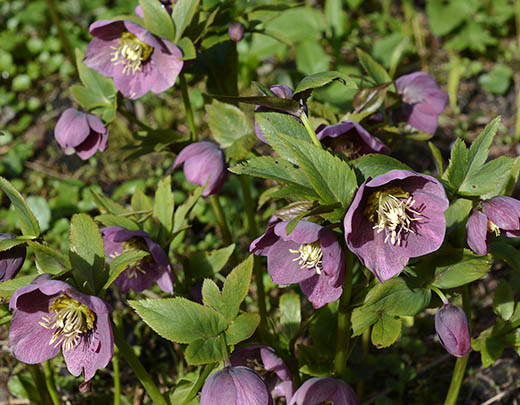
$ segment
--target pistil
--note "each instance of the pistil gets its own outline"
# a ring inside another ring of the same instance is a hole
[[[127,75],[134,74],[141,69],[142,63],[148,60],[153,50],[151,46],[141,41],[133,34],[129,32],[122,33],[118,48],[113,47],[114,51],[112,54],[111,62],[114,62],[114,65],[125,64],[122,73]]]
[[[298,250],[293,249],[289,249],[290,253],[298,254],[298,257],[294,258],[293,261],[297,261],[301,269],[310,269],[314,268],[316,270],[317,274],[321,274],[322,262],[322,258],[323,254],[321,248],[319,240],[309,244],[301,244]]]

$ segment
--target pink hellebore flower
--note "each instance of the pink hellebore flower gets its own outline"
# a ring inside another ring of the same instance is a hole
[[[319,378],[315,377],[304,382],[300,388],[296,392],[289,403],[289,405],[316,405],[324,403],[329,403],[336,405],[357,405],[358,401],[354,392],[350,386],[341,380],[328,377]]]
[[[231,366],[248,366],[257,372],[262,378],[268,387],[273,398],[284,397],[288,403],[294,392],[294,385],[292,379],[292,375],[289,369],[282,359],[276,355],[273,349],[269,347],[260,345],[255,345],[251,346],[239,347],[234,350],[230,357]]]
[[[151,240],[149,234],[143,231],[138,231],[128,230],[122,227],[116,226],[102,228],[100,231],[104,240],[105,256],[111,260],[124,252],[135,250],[149,251],[150,255],[143,258],[136,263],[130,266],[119,275],[115,281],[123,293],[127,293],[130,290],[140,292],[150,287],[155,280],[163,292],[173,294],[173,278],[171,269],[167,255],[159,244]]]
[[[14,278],[22,266],[24,262],[26,255],[26,249],[24,245],[18,245],[6,250],[0,252],[0,282],[6,281]],[[8,233],[0,233],[0,241],[16,238],[14,236]]]
[[[447,105],[448,99],[448,95],[442,91],[433,78],[427,72],[417,72],[399,77],[395,82],[398,93],[402,96],[403,103],[400,111],[396,112],[397,117],[407,122],[413,127],[421,131],[432,134],[436,131],[438,124],[438,117]]]
[[[94,37],[88,45],[84,59],[84,63],[104,76],[113,78],[115,88],[121,92],[125,97],[132,99],[140,98],[150,90],[155,93],[160,93],[173,86],[183,66],[182,54],[178,47],[168,40],[155,36],[139,25],[129,21],[100,20],[90,25],[89,31]]]
[[[273,400],[264,382],[251,368],[241,366],[235,367],[226,367],[211,374],[206,380],[202,389],[200,400],[200,405],[273,405]]]
[[[288,221],[280,222],[271,222],[264,234],[250,244],[250,251],[256,255],[267,256],[267,263],[268,271],[273,281],[278,284],[285,284],[299,283],[302,290],[312,304],[314,308],[319,308],[338,299],[343,291],[343,284],[345,273],[345,259],[340,245],[334,233],[329,229],[302,219],[288,236],[286,228]]]
[[[405,170],[393,170],[364,182],[357,191],[344,219],[344,227],[347,246],[374,275],[382,282],[400,273],[408,262],[409,258],[421,256],[437,250],[442,244],[445,233],[445,218],[443,213],[449,205],[444,189],[438,180],[432,177]]]
[[[435,317],[435,328],[440,341],[445,350],[452,355],[458,357],[463,357],[470,351],[471,346],[468,321],[465,313],[462,308],[447,303],[437,310]]]
[[[334,125],[328,126],[322,124],[316,129],[317,137],[324,145],[329,147],[334,151],[343,153],[349,159],[355,159],[363,155],[373,153],[380,153],[384,154],[388,153],[388,149],[384,143],[378,138],[373,136],[358,123],[350,120],[346,120]]]
[[[76,153],[82,160],[86,160],[95,154],[98,150],[102,151],[106,150],[108,139],[108,130],[100,119],[94,115],[81,112],[70,107],[62,113],[55,127],[54,135],[57,142],[67,155]]]
[[[225,182],[227,175],[225,160],[225,156],[221,149],[212,142],[204,141],[188,145],[179,153],[175,160],[173,167],[175,168],[184,163],[184,173],[188,181],[192,184],[203,186],[207,183],[209,183],[201,195],[205,196],[219,194]]]
[[[520,237],[520,202],[512,197],[498,196],[480,203],[480,207],[474,208],[467,222],[466,228],[467,232],[467,242],[470,248],[476,253],[485,256],[488,252],[492,234],[499,235],[502,233],[508,237]]]
[[[9,306],[14,311],[9,332],[9,346],[13,355],[17,360],[30,364],[40,363],[56,356],[61,350],[69,372],[78,377],[83,371],[85,380],[82,386],[87,386],[98,368],[105,368],[112,358],[114,348],[112,331],[109,316],[111,310],[108,304],[99,298],[81,293],[63,281],[49,279],[49,275],[37,276],[30,285],[18,289],[12,296]]]

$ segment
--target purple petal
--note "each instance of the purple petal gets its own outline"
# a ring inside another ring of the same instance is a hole
[[[24,245],[17,245],[7,250],[0,252],[0,282],[6,281],[14,278],[23,265],[26,255],[26,249]],[[0,233],[0,241],[15,238],[14,236],[8,233]]]
[[[340,122],[339,124],[328,126],[324,126],[320,128],[317,128],[317,136],[320,141],[322,141],[328,137],[335,138],[345,135],[347,137],[353,136],[357,138],[358,142],[361,147],[361,154],[376,153],[388,153],[388,149],[384,143],[378,138],[372,135],[356,122],[349,120]],[[353,131],[349,133],[352,129]]]
[[[289,222],[290,221],[284,221],[276,224],[274,230],[276,235],[287,241],[293,241],[299,244],[307,244],[315,242],[319,239],[319,234],[323,227],[314,223],[305,220],[301,220],[294,228],[292,232],[288,236],[287,233],[286,228]]]
[[[322,262],[322,270],[324,274],[321,276],[327,276],[329,284],[334,287],[339,287],[343,285],[345,270],[345,259],[340,245],[335,234],[327,228],[322,228],[319,234],[320,245],[323,253]]]
[[[335,404],[348,405],[358,405],[357,397],[351,387],[347,385],[344,381],[327,377],[319,378],[315,377],[304,382],[300,388],[296,392],[288,405],[314,405],[322,403],[326,401],[331,401]]]
[[[313,276],[299,283],[303,292],[312,304],[315,309],[320,308],[328,303],[336,301],[341,295],[343,291],[343,286],[336,287],[331,284],[331,279],[323,275],[316,274]]]
[[[95,70],[102,75],[108,77],[112,77],[114,73],[114,61],[111,61],[115,49],[118,49],[120,39],[118,36],[117,39],[105,40],[97,38],[93,38],[88,44],[83,61],[86,66]]]
[[[510,197],[503,196],[499,196],[483,202],[481,203],[483,211],[489,220],[499,227],[500,229],[516,231],[520,229],[520,201]]]
[[[263,256],[267,256],[270,248],[279,238],[274,232],[274,227],[280,220],[273,216],[269,221],[269,223],[265,233],[253,241],[250,245],[249,251],[256,255]]]
[[[100,20],[91,24],[89,28],[89,33],[93,36],[101,39],[105,41],[109,41],[120,38],[123,32],[127,31],[125,26],[124,21],[104,20]]]
[[[477,254],[482,255],[486,255],[488,251],[487,230],[487,225],[488,221],[486,215],[477,209],[474,209],[468,219],[466,227],[467,237],[467,243],[471,250]]]
[[[150,59],[142,64],[140,69],[134,73],[128,71],[124,72],[125,64],[122,63],[114,66],[112,77],[113,79],[115,88],[122,93],[124,97],[131,99],[137,99],[145,95],[149,91],[150,91],[154,84],[157,76],[157,71],[150,62]]]
[[[463,309],[459,307],[449,304],[444,304],[437,312],[435,318],[435,328],[440,341],[443,347],[452,355],[458,357],[462,357],[466,355],[471,348],[468,321]]]
[[[181,51],[175,45],[168,41],[164,40],[165,45],[169,52],[162,52],[157,49],[152,53],[150,62],[157,73],[151,89],[154,93],[160,93],[168,89],[174,85],[177,78],[183,67],[182,55]]]
[[[270,89],[278,98],[289,99],[293,97],[294,91],[289,87],[284,85],[278,84],[270,87]]]
[[[291,284],[299,282],[311,277],[316,273],[316,269],[301,268],[298,258],[300,254],[290,252],[290,250],[298,250],[301,244],[290,241],[283,241],[281,239],[270,248],[268,256],[268,271],[274,283],[281,284]]]
[[[75,148],[87,139],[91,131],[87,119],[87,114],[81,112],[72,108],[69,108],[62,113],[55,127],[54,133],[57,143],[64,149],[71,147]]]

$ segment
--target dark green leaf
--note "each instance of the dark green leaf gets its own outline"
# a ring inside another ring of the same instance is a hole
[[[347,83],[347,87],[352,88],[357,88],[357,86],[349,77],[346,81],[345,77],[338,72],[334,71],[326,71],[312,74],[303,78],[297,86],[295,90],[293,96],[293,100],[300,96],[300,94],[307,93],[311,90],[322,87],[334,81],[339,81],[343,83]]]
[[[494,294],[493,306],[494,310],[501,318],[505,320],[509,320],[512,315],[514,311],[515,302],[514,297],[514,293],[512,288],[510,284],[505,279],[500,279]]]
[[[427,142],[435,162],[439,176],[443,177],[444,167],[442,155],[440,151],[436,145],[431,142]]]
[[[468,159],[468,164],[466,170],[466,176],[476,173],[484,164],[488,156],[489,150],[495,135],[500,125],[501,118],[499,116],[489,123],[479,135],[472,143],[469,150]]]
[[[28,241],[28,244],[33,250],[35,254],[35,258],[36,266],[39,272],[42,273],[59,274],[67,271],[71,269],[71,265],[68,258],[59,252],[49,246],[43,245],[37,242]]]
[[[221,336],[216,337],[199,338],[193,341],[188,345],[184,353],[186,360],[189,365],[199,365],[223,361],[226,355]]]
[[[454,190],[458,190],[464,179],[465,174],[468,163],[468,151],[462,139],[458,138],[452,148],[449,163],[449,165],[443,175],[443,178],[447,180]]]
[[[402,326],[402,322],[400,318],[381,313],[377,321],[372,328],[371,339],[373,345],[380,349],[388,347],[394,343],[400,335]]]
[[[410,167],[396,159],[382,154],[368,154],[360,157],[352,162],[353,166],[360,171],[365,181],[369,177],[374,178],[387,172],[394,169],[405,170],[412,170]]]
[[[40,235],[40,228],[38,222],[21,195],[11,183],[4,178],[0,176],[0,188],[7,196],[16,210],[18,219],[18,223],[24,236],[28,236],[36,238]]]
[[[119,204],[115,202],[101,193],[96,191],[93,189],[88,189],[96,205],[101,213],[108,213],[114,215],[124,214],[126,210]]]
[[[208,97],[211,97],[215,99],[230,103],[240,102],[254,105],[263,106],[272,109],[286,112],[296,114],[300,108],[300,104],[295,100],[276,97],[256,96],[246,97],[230,96],[224,95],[208,94]]]
[[[436,287],[443,289],[459,287],[481,278],[490,270],[491,264],[491,259],[490,255],[484,256],[477,255],[466,249],[454,249],[443,251],[442,255],[435,257],[429,265],[435,270],[434,278],[431,284]]]
[[[171,188],[171,180],[170,176],[168,176],[159,181],[155,195],[153,211],[153,217],[159,222],[159,233],[157,239],[161,245],[164,245],[169,238],[171,232],[173,227],[174,201],[174,197]]]
[[[123,216],[119,216],[108,214],[102,214],[95,217],[96,221],[101,222],[105,227],[112,226],[119,226],[129,230],[140,230],[139,225],[133,220],[127,217]]]

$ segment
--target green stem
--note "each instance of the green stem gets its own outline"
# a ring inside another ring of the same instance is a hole
[[[116,345],[123,357],[133,370],[144,388],[152,400],[157,405],[169,405],[160,392],[153,380],[127,343],[121,331],[114,325],[113,326],[114,341]]]
[[[367,356],[368,355],[370,338],[371,332],[371,327],[369,327],[363,332],[362,337],[362,359],[361,363],[364,364]],[[358,399],[359,402],[361,403],[364,392],[364,382],[365,381],[361,380],[357,383],[356,388],[356,392]]]
[[[46,387],[49,394],[54,405],[59,405],[61,404],[58,393],[57,394],[53,371],[51,367],[50,360],[48,360],[43,363],[45,378]]]
[[[302,111],[300,116],[299,117],[303,123],[313,143],[317,146],[321,148],[322,148],[322,145],[320,141],[319,141],[315,132],[312,128],[308,118],[305,112],[303,111]]]
[[[463,357],[457,358],[454,369],[450,385],[445,401],[445,405],[455,405],[457,402],[457,400],[464,376],[468,361],[469,357],[469,353]],[[470,301],[469,286],[465,285],[463,288],[463,308],[466,313],[471,331],[471,320]]]
[[[47,5],[51,18],[53,25],[55,25],[58,31],[58,35],[63,48],[66,55],[69,60],[78,74],[74,53],[61,24],[61,20],[57,9],[55,4],[53,0],[46,0]]]
[[[118,112],[131,122],[133,122],[144,130],[149,131],[149,132],[154,131],[154,129],[145,124],[138,119],[132,114],[128,112],[123,108],[118,108]]]
[[[265,299],[265,290],[263,282],[263,274],[259,259],[255,255],[253,268],[257,290],[257,301],[260,317],[260,323],[259,328],[260,334],[263,338],[268,330],[266,330],[267,324],[267,313]],[[238,177],[239,178],[243,192],[244,206],[247,219],[249,239],[252,240],[258,236],[258,230],[256,220],[254,203],[251,194],[249,177],[244,175]]]
[[[120,405],[121,395],[120,372],[120,352],[117,346],[114,349],[114,354],[112,358],[112,362],[114,377],[114,402],[113,400],[114,405]],[[122,326],[122,320],[121,313],[116,311],[113,315],[114,322],[119,331]]]
[[[34,383],[37,389],[42,405],[49,405],[53,403],[48,392],[46,384],[46,379],[43,373],[39,364],[28,364],[28,368]]]
[[[443,304],[447,304],[449,302],[445,295],[444,294],[441,290],[433,286],[429,286],[429,288],[435,292],[439,297],[442,300]]]
[[[194,121],[192,108],[188,93],[186,80],[184,73],[181,72],[179,75],[179,78],[181,89],[182,98],[186,113],[186,116],[191,135],[192,142],[197,142],[198,138]]]
[[[209,199],[217,221],[218,226],[220,230],[223,240],[226,246],[229,246],[232,242],[232,237],[225,216],[223,209],[218,196],[214,195],[209,195]]]
[[[334,369],[337,376],[344,378],[347,371],[347,362],[349,354],[351,310],[349,308],[349,304],[351,299],[352,285],[353,254],[349,251],[347,252],[346,267],[347,270],[342,294],[339,301],[337,326],[336,351],[334,362]]]

